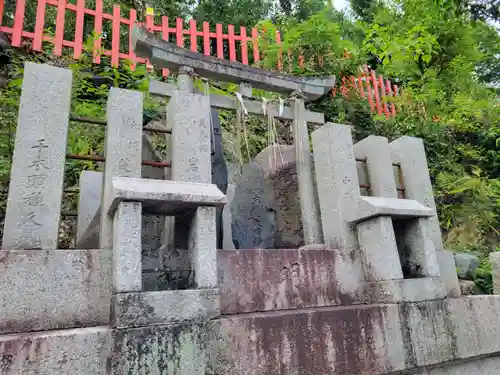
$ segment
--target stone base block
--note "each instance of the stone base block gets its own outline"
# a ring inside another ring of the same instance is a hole
[[[111,252],[102,250],[1,250],[0,255],[0,333],[7,333],[48,330],[88,326],[104,325],[108,323],[111,292]]]
[[[107,360],[111,353],[112,331],[106,327],[94,327],[88,328],[32,333],[0,335],[0,374],[8,375],[106,375]]]
[[[411,302],[416,302],[430,300],[442,299],[446,297],[446,293],[444,285],[440,278],[417,278],[413,279],[386,280],[375,282],[367,282],[365,285],[365,294],[369,303],[388,303]]]
[[[176,323],[188,320],[210,319],[220,315],[219,300],[219,289],[194,289],[192,290],[175,290],[151,292],[133,293],[124,293],[113,295],[111,306],[111,325],[118,328],[133,327],[140,327],[150,325],[155,325],[172,323]]]
[[[107,375],[141,374],[154,375],[174,374],[179,375],[214,375],[215,373],[210,371],[208,358],[210,358],[211,348],[216,342],[219,323],[212,321],[205,322],[186,322],[178,324],[139,328],[119,329],[115,330],[114,352],[111,359]]]
[[[298,249],[219,250],[219,284],[221,291],[221,314],[231,314],[261,311],[296,309],[301,308],[331,306],[343,304],[363,303],[361,275],[356,279],[356,273],[349,274],[349,270],[346,266],[352,265],[353,259],[349,256],[344,256],[337,250],[326,250],[323,245]]]

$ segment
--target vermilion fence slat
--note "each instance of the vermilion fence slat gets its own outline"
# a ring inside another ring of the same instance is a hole
[[[121,16],[120,5],[115,4],[113,7],[112,33],[111,38],[112,42],[111,57],[111,62],[112,66],[117,67],[119,66],[120,42],[120,26]]]
[[[57,7],[56,24],[53,53],[57,56],[61,56],[63,44],[64,36],[65,12],[66,14],[66,0],[59,0],[59,3]]]
[[[210,28],[209,23],[205,21],[204,23],[203,21],[203,47],[204,53],[207,57],[208,56],[211,54],[210,48],[211,50],[210,39]]]
[[[223,34],[222,25],[220,24],[216,24],[216,39],[217,53],[217,57],[221,59],[225,58],[224,57],[223,44]]]
[[[97,37],[94,43],[94,62],[99,65],[101,60],[100,57],[101,46],[102,36],[102,26],[103,4],[103,0],[96,0],[95,20],[94,27],[94,32]]]
[[[75,39],[74,58],[77,59],[81,56],[83,49],[83,30],[84,26],[85,4],[85,0],[77,0],[76,16],[75,29]]]
[[[2,24],[3,17],[5,6],[5,2],[4,0],[0,0],[0,27]]]
[[[375,105],[373,99],[373,91],[370,82],[370,78],[368,74],[365,74],[365,82],[367,94],[367,99],[371,109],[371,113],[375,111]]]
[[[240,29],[240,37],[241,43],[240,41],[241,55],[241,62],[246,65],[248,65],[248,41],[246,29],[245,27],[241,26]]]
[[[167,41],[168,43],[169,39],[169,21],[168,17],[164,16],[162,16],[162,26],[161,24],[162,32],[162,36],[163,40]],[[162,69],[162,74],[164,77],[169,75],[169,70],[167,69]]]
[[[176,21],[176,36],[177,46],[182,47],[184,47],[184,34],[183,21],[181,18],[177,18]]]
[[[280,52],[278,54],[278,70],[281,71],[283,70],[283,62],[282,55],[282,51],[280,48]],[[276,42],[277,44],[281,44],[281,35],[279,31],[277,31],[275,37]]]
[[[193,18],[189,21],[190,27],[189,31],[190,35],[190,45],[191,51],[196,52],[198,51],[197,34],[197,27],[196,22]]]
[[[378,78],[378,83],[380,88],[381,102],[382,109],[383,113],[385,113],[387,119],[389,116],[389,114],[386,99],[386,94],[383,76],[380,75]]]
[[[258,63],[260,60],[260,55],[258,42],[259,34],[258,36],[258,31],[256,28],[252,28],[252,41],[253,51],[254,63]]]
[[[376,76],[376,73],[373,71],[371,71],[371,76],[370,74],[371,82],[371,83],[373,87],[374,94],[376,107],[378,115],[382,115],[382,110],[380,102],[380,98],[379,94],[378,83]]]
[[[39,0],[37,6],[37,13],[34,32],[33,46],[33,50],[38,51],[42,51],[42,45],[44,33],[45,14],[46,8],[46,0]]]
[[[136,59],[136,57],[132,47],[132,31],[137,19],[137,13],[135,9],[130,9],[129,16],[130,23],[129,24],[129,38],[128,43],[129,47],[128,51],[129,53],[128,57],[132,63],[132,69],[135,69],[136,65],[135,63]]]
[[[229,26],[228,24],[228,34],[229,54],[229,60],[232,61],[236,61],[236,53],[235,40],[234,29],[234,25],[230,24]]]
[[[12,39],[11,44],[15,47],[20,47],[22,38],[24,24],[25,8],[26,5],[25,0],[17,0],[16,5],[15,17],[13,26],[12,31]]]

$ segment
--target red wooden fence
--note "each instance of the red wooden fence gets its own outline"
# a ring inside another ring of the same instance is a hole
[[[21,47],[23,40],[30,40],[33,51],[42,51],[42,42],[52,42],[54,55],[61,56],[65,47],[71,49],[75,60],[82,56],[84,40],[84,17],[88,15],[94,18],[94,31],[96,35],[102,35],[104,22],[111,22],[111,50],[102,49],[102,38],[98,38],[94,43],[94,63],[100,63],[101,54],[110,57],[112,65],[117,66],[121,60],[128,60],[136,63],[149,65],[147,61],[134,55],[131,45],[131,32],[133,25],[137,23],[137,10],[131,9],[127,18],[122,17],[120,5],[114,4],[112,14],[103,12],[103,0],[96,0],[95,9],[86,9],[84,0],[76,0],[76,5],[64,0],[37,0],[36,20],[33,30],[25,30],[25,22],[26,0],[17,0],[12,23],[10,19],[10,25],[6,25],[5,0],[0,0],[0,31],[10,36],[11,46]],[[197,52],[201,50],[205,55],[215,54],[218,58],[225,59],[224,46],[225,44],[229,60],[249,65],[249,52],[255,62],[259,62],[260,56],[258,41],[259,37],[258,30],[253,27],[249,34],[243,25],[236,34],[234,25],[227,25],[227,35],[223,31],[223,25],[216,24],[215,32],[210,31],[209,22],[203,22],[200,32],[196,20],[190,20],[186,30],[183,19],[178,18],[173,21],[163,15],[160,24],[155,24],[153,16],[145,16],[145,26],[152,32],[160,33],[163,39],[168,40],[172,35],[179,47],[185,47],[185,36],[188,36],[190,49]],[[367,99],[372,111],[388,118],[396,115],[395,105],[387,101],[390,97],[398,95],[398,87],[372,70],[366,69],[359,77],[343,78],[339,91],[345,96],[350,89],[357,90],[361,96]],[[74,40],[64,40],[66,15],[71,12],[75,14]],[[55,25],[47,25],[46,18],[48,7],[55,7],[56,13]],[[122,24],[128,29],[128,47],[125,52],[121,50]],[[47,26],[55,26],[54,35],[47,35],[46,30]],[[276,32],[276,42],[281,43],[280,33]],[[212,41],[215,40],[216,51],[212,51]],[[331,91],[336,96],[337,89]]]

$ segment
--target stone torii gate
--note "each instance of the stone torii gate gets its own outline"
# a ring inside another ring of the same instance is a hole
[[[330,91],[335,82],[335,77],[319,78],[302,78],[246,66],[239,63],[217,59],[211,56],[204,56],[176,46],[155,37],[141,28],[135,27],[132,39],[136,55],[147,58],[157,68],[167,68],[178,75],[178,87],[172,84],[155,81],[150,81],[150,90],[151,94],[172,98],[178,90],[185,93],[194,93],[193,79],[195,75],[210,79],[238,84],[242,103],[248,113],[264,115],[266,110],[272,113],[274,117],[293,121],[293,131],[297,168],[301,214],[305,245],[317,245],[323,243],[322,232],[319,216],[319,208],[316,196],[308,130],[308,124],[324,125],[324,115],[306,110],[304,104],[304,99],[315,99]],[[193,129],[188,129],[188,123],[181,120],[172,127],[171,147],[172,167],[171,178],[175,180],[185,178],[185,171],[190,160],[206,158],[206,155],[195,156],[192,152],[197,149],[196,138],[188,139]],[[293,101],[293,106],[286,106],[280,110],[277,105],[269,105],[266,109],[256,100],[249,100],[252,96],[252,87],[291,96]],[[238,105],[235,99],[227,96],[210,94],[208,98],[210,108],[236,110]],[[186,118],[192,116],[194,111],[201,110],[192,106],[186,109]],[[188,159],[182,156],[181,144],[187,152]]]

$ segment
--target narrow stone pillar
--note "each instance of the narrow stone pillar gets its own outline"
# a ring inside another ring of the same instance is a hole
[[[358,238],[363,262],[364,274],[367,281],[375,281],[397,279],[404,278],[391,216],[380,216],[358,223]],[[386,137],[369,136],[354,145],[355,158],[366,159],[371,195],[376,197],[397,198],[397,192],[388,141]]]
[[[496,295],[500,295],[500,252],[493,252],[489,254],[489,258],[492,268],[493,289],[493,293]]]
[[[183,67],[179,70],[179,91],[172,96],[167,107],[167,123],[172,130],[171,142],[172,150],[172,160],[171,175],[173,181],[182,181],[206,183],[211,183],[212,179],[211,172],[211,119],[210,102],[208,96],[193,93],[192,85],[191,68]],[[216,214],[215,208],[209,207],[198,207],[191,220],[188,238],[188,249],[192,259],[191,263],[194,269],[195,283],[198,288],[208,288],[217,286],[217,255],[215,222]]]
[[[101,203],[100,249],[109,249],[113,247],[112,218],[107,211],[112,199],[110,195],[112,177],[141,177],[141,161],[143,106],[143,94],[135,91],[111,88],[107,104],[107,122],[105,146],[105,155],[106,159],[103,180],[103,189]]]
[[[354,225],[349,224],[346,213],[355,206],[360,195],[359,181],[357,174],[352,136],[350,127],[331,123],[327,123],[312,133],[312,140],[315,159],[316,178],[324,241],[328,248],[335,249],[357,249],[357,242]]]
[[[422,139],[407,136],[403,136],[390,143],[389,146],[391,150],[392,162],[400,164],[403,183],[405,190],[405,197],[408,199],[413,199],[430,208],[436,208],[432,186],[430,178],[425,150]],[[428,225],[430,232],[436,251],[442,250],[443,246],[438,217],[434,216],[428,220]]]
[[[293,133],[296,158],[296,167],[298,182],[298,188],[300,203],[304,240],[305,245],[322,244],[323,240],[318,203],[314,180],[307,123],[305,116],[305,110],[304,101],[299,98],[295,98],[294,103],[294,112]]]
[[[25,65],[16,136],[2,245],[2,249],[57,249],[58,240],[63,182],[72,85],[72,71],[65,69],[27,62]]]
[[[102,172],[83,170],[80,175],[79,184],[79,194],[78,209],[77,226],[76,243],[79,243],[98,211],[101,204],[101,197],[103,176]]]
[[[216,207],[198,207],[195,212],[190,226],[189,237],[189,249],[194,270],[195,284],[197,288],[216,288],[218,284],[217,273],[217,257],[216,234],[216,223],[215,219]]]
[[[432,187],[427,162],[423,140],[419,138],[404,136],[397,139],[389,144],[393,163],[398,163],[400,166],[404,189],[406,199],[413,199],[430,208],[436,209]],[[413,222],[407,226],[405,236],[406,243],[413,249],[412,253],[413,261],[422,266],[422,276],[435,277],[440,277],[440,269],[436,251],[443,251],[443,246],[438,217],[436,215],[428,218],[421,218]]]
[[[118,206],[114,214],[113,223],[113,289],[114,293],[121,293],[142,291],[142,257],[141,253],[142,245],[141,241],[142,205],[140,202],[121,202]]]

